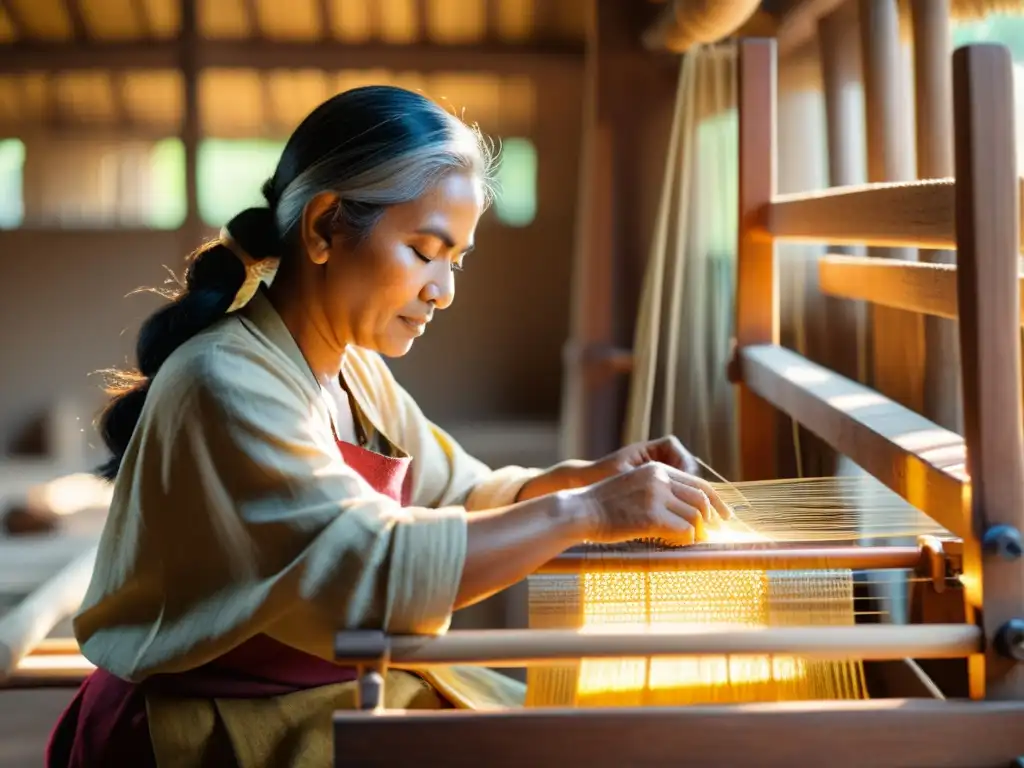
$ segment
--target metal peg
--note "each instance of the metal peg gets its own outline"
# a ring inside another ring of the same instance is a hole
[[[995,637],[995,648],[1002,655],[1020,662],[1024,662],[1024,619],[1014,618],[1006,622],[998,631]]]
[[[357,685],[358,705],[359,710],[377,710],[383,708],[384,702],[384,677],[377,669],[360,669]]]
[[[1015,560],[1024,555],[1024,542],[1018,529],[1009,525],[1000,524],[990,527],[984,534],[982,544],[985,551],[999,556],[1007,560]]]

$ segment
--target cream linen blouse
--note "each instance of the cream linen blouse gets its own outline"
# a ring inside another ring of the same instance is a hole
[[[466,513],[512,503],[524,483],[542,470],[508,467],[493,471],[467,454],[450,436],[429,421],[376,354],[360,349],[347,350],[341,373],[355,400],[372,426],[412,458],[412,505],[405,508],[374,491],[343,459],[335,443],[333,403],[320,389],[292,337],[262,291],[243,311],[228,316],[175,350],[154,379],[140,421],[123,461],[87,595],[73,626],[85,657],[114,674],[130,681],[200,666],[259,632],[328,660],[332,658],[333,633],[344,628],[383,628],[394,633],[437,633],[447,629],[466,556]]]

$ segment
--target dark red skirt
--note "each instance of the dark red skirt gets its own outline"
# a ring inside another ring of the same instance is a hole
[[[127,682],[103,670],[96,670],[86,679],[52,731],[46,752],[47,768],[157,768],[149,728],[145,699],[147,692],[196,698],[268,698],[326,685],[348,682],[356,678],[355,669],[341,667],[260,634],[210,664],[187,672],[170,675],[157,675],[140,684]]]

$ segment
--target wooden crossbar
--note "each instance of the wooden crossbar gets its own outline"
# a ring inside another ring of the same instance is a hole
[[[861,385],[782,347],[770,345],[743,347],[740,352],[741,370],[745,386],[775,408],[789,415],[955,535],[962,537],[971,533],[965,527],[963,512],[966,471],[965,443],[961,436],[886,398],[871,388]]]
[[[763,226],[774,237],[785,241],[854,245],[904,247],[949,250],[957,248],[955,205],[955,184],[953,179],[936,179],[911,182],[885,182],[774,196],[762,214]]]
[[[335,716],[335,766],[401,765],[408,761],[410,744],[423,755],[444,755],[445,766],[548,767],[582,765],[592,768],[648,767],[680,764],[719,768],[755,765],[765,768],[826,765],[830,768],[905,768],[912,765],[933,768],[971,768],[1009,766],[1024,752],[1024,703],[885,699],[864,701],[824,701],[742,705],[635,708],[543,708],[493,712],[385,710],[378,712],[338,712]]]
[[[832,297],[864,301],[913,312],[950,319],[958,319],[956,266],[952,264],[903,261],[892,259],[836,255],[827,255],[818,259],[818,284],[822,292]],[[1021,306],[1020,321],[1024,327],[1024,305]],[[1017,280],[1024,283],[1024,274]]]

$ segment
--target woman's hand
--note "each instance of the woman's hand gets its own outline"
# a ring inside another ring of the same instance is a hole
[[[629,445],[592,464],[589,473],[597,477],[592,482],[639,467],[647,463],[656,462],[692,475],[698,474],[700,467],[696,460],[675,436],[667,436],[655,440]]]
[[[573,493],[578,495],[586,510],[586,518],[589,524],[587,540],[597,543],[615,543],[640,538],[659,538],[673,544],[684,545],[704,540],[707,526],[717,527],[722,519],[728,519],[732,513],[706,481],[659,462],[648,462],[634,468],[628,469]]]
[[[592,462],[572,461],[563,462],[542,475],[535,478],[523,487],[518,497],[521,501],[560,491],[582,488],[649,463],[657,462],[693,475],[699,471],[699,464],[675,436],[670,436],[646,442],[636,443],[618,450],[600,460]]]

